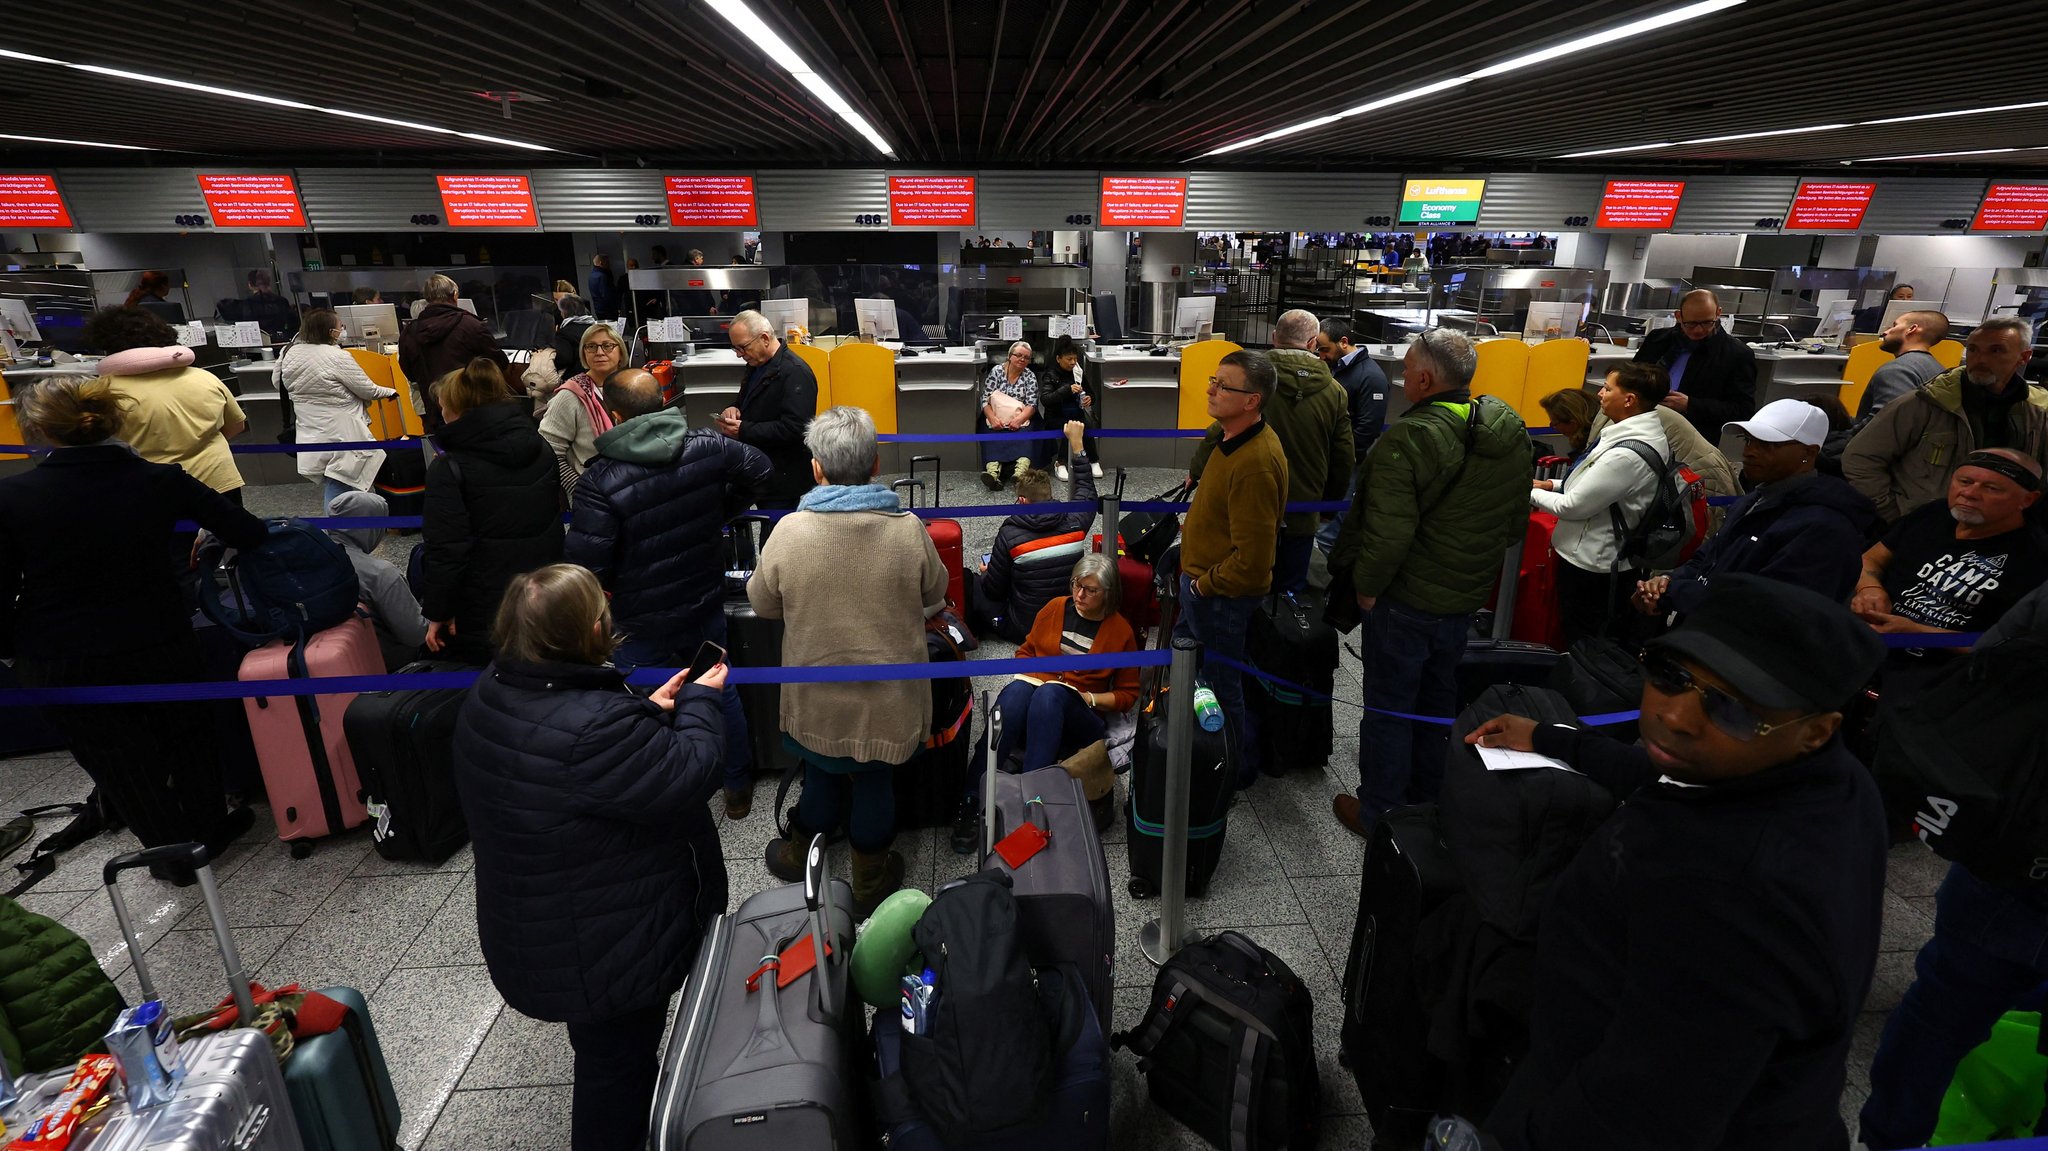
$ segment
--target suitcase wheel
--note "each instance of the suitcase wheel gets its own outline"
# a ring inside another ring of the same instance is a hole
[[[289,853],[291,858],[295,860],[303,860],[309,857],[315,848],[312,841],[308,839],[292,840],[289,845]]]
[[[1157,893],[1155,886],[1148,880],[1138,877],[1132,877],[1128,883],[1129,894],[1136,899],[1149,899],[1155,897]]]

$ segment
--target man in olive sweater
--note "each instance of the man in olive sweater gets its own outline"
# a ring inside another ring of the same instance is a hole
[[[1204,471],[1182,530],[1179,635],[1190,636],[1204,645],[1204,652],[1242,662],[1250,618],[1270,588],[1290,469],[1276,433],[1264,422],[1263,411],[1276,386],[1276,369],[1265,354],[1243,350],[1224,356],[1208,386],[1207,409],[1221,427],[1221,438]],[[1207,661],[1203,672],[1241,746],[1238,775],[1240,784],[1257,776],[1256,742],[1247,729],[1240,670],[1221,661]]]

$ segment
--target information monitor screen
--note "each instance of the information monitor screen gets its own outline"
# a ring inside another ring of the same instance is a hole
[[[1405,181],[1397,222],[1401,226],[1477,224],[1487,180],[1482,178],[1432,177],[1412,179]]]

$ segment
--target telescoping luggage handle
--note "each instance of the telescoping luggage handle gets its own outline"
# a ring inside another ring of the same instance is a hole
[[[139,988],[145,1000],[158,998],[144,960],[143,949],[133,929],[132,922],[117,881],[122,871],[163,863],[182,863],[193,867],[229,981],[231,993],[243,1025],[255,1020],[256,1012],[243,963],[226,920],[217,885],[205,847],[197,842],[161,846],[114,857],[103,866],[103,878],[137,975]]]
[[[830,890],[826,862],[826,841],[823,833],[813,837],[806,853],[804,875],[804,899],[811,916],[811,934],[816,955],[814,969],[817,975],[820,1009],[828,1018],[837,1018],[840,1007],[828,969],[828,932],[830,916]]]
[[[994,850],[997,821],[995,795],[1002,722],[1000,710],[991,703],[989,693],[985,691],[981,695],[987,733],[987,749],[983,795],[982,800],[984,832],[982,857],[985,861]]]

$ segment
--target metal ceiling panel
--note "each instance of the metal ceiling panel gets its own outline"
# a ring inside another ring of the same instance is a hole
[[[855,217],[866,214],[888,219],[887,175],[882,169],[853,169],[849,170],[763,171],[756,176],[756,195],[763,227],[786,231],[827,230],[850,230],[857,227]]]
[[[1367,217],[1394,215],[1402,186],[1399,176],[1383,173],[1314,172],[1305,173],[1190,171],[1185,219],[1186,230],[1282,230],[1351,232],[1365,230]]]
[[[442,215],[443,209],[432,171],[425,169],[308,169],[299,170],[299,185],[309,224],[316,231],[347,232],[372,231],[440,231],[413,223],[411,217],[422,214]]]
[[[1857,231],[1864,234],[1955,234],[1958,230],[1942,228],[1943,221],[1961,218],[1966,224],[1975,214],[1988,184],[1982,178],[1918,178],[1889,177],[1879,179],[1870,204]]]
[[[1067,222],[1067,216],[1093,216],[1098,209],[1099,183],[1096,172],[1060,169],[1041,171],[986,171],[978,174],[978,215],[980,227],[1045,230],[1078,226]]]
[[[663,172],[633,168],[599,169],[537,169],[531,172],[531,182],[541,225],[547,231],[663,231],[669,228]],[[646,223],[636,222],[636,217],[652,221]]]
[[[1749,233],[1777,230],[1773,228],[1759,228],[1757,220],[1767,218],[1780,219],[1785,215],[1799,183],[1798,178],[1789,176],[1689,176],[1672,230],[1676,232],[1728,232]]]
[[[56,174],[78,231],[117,233],[172,233],[192,230],[175,222],[178,215],[206,216],[207,211],[192,168],[66,168]]]
[[[1604,186],[1603,176],[1555,173],[1495,173],[1487,179],[1477,226],[1486,230],[1562,230],[1567,217],[1595,216]]]

